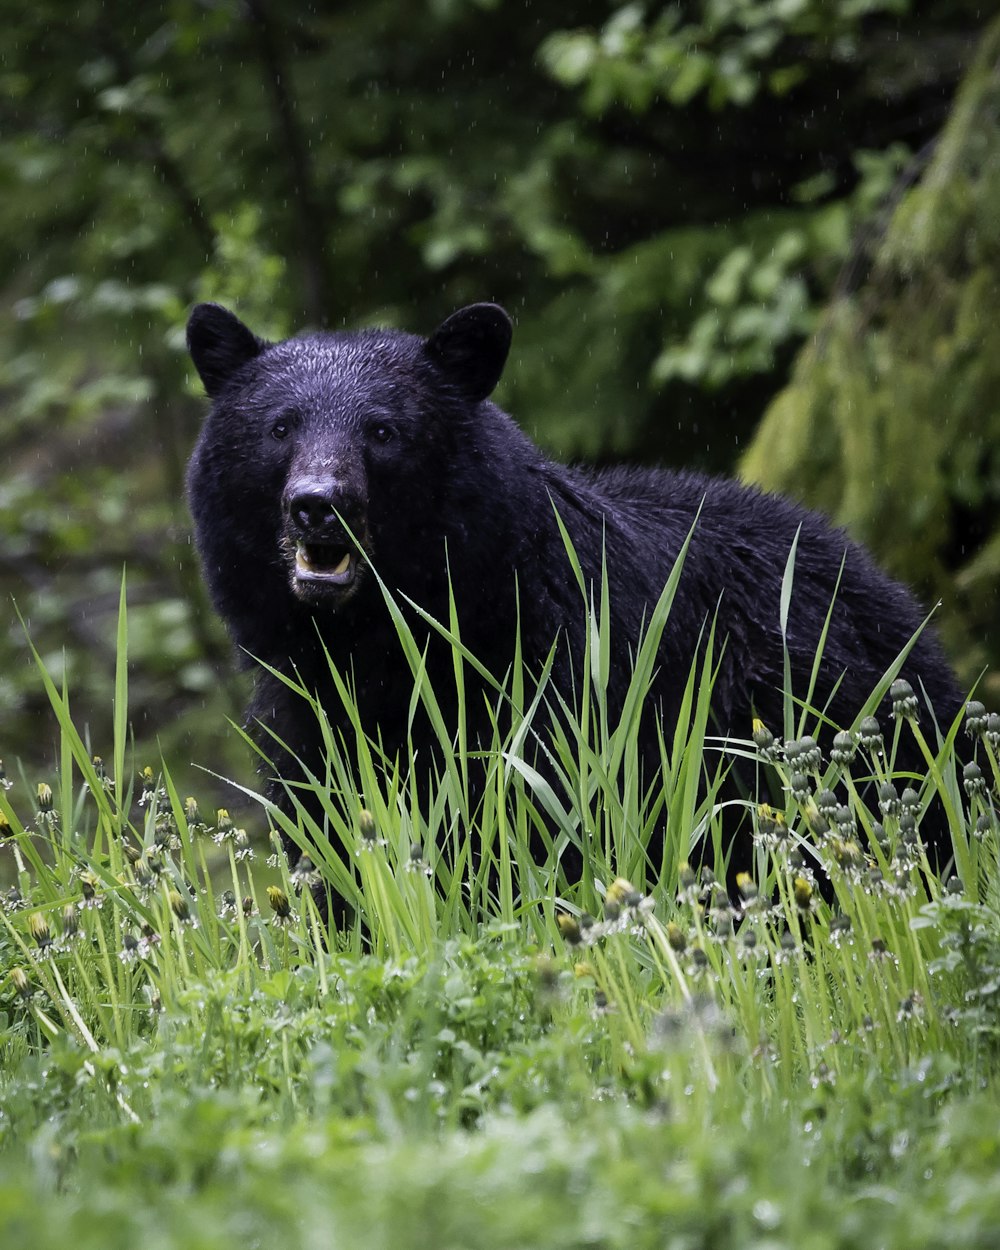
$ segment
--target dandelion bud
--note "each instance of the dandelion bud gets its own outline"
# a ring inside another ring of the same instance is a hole
[[[48,783],[40,782],[37,787],[37,799],[38,809],[41,814],[47,814],[52,812],[53,806],[53,792],[51,787]]]
[[[190,918],[190,909],[188,901],[182,894],[175,890],[171,890],[168,894],[168,901],[171,909],[177,919],[183,922]]]
[[[200,824],[200,813],[199,806],[196,799],[192,796],[188,796],[184,800],[183,806],[186,819],[189,825]]]
[[[884,742],[880,726],[876,717],[870,716],[863,719],[859,728],[859,743],[870,752],[879,754],[883,751]]]
[[[837,839],[832,846],[832,854],[839,867],[845,870],[858,869],[864,862],[864,858],[859,844],[852,839]]]
[[[684,933],[678,925],[674,922],[669,922],[666,927],[666,931],[668,943],[675,952],[682,954],[687,948],[687,939]]]
[[[813,899],[813,891],[812,886],[806,878],[798,875],[793,882],[793,894],[796,905],[799,909],[805,911],[811,907]]]
[[[606,896],[606,902],[628,907],[636,906],[641,900],[642,896],[627,879],[620,877],[614,880],[608,888]]]
[[[282,920],[288,919],[291,914],[291,910],[288,898],[284,891],[278,886],[271,885],[267,887],[267,895],[269,903],[277,919]]]
[[[358,821],[358,826],[359,832],[363,840],[370,843],[376,841],[378,833],[376,823],[373,815],[368,809],[364,808],[359,812]]]
[[[317,875],[315,867],[310,857],[302,854],[290,872],[291,878],[299,889],[313,881]],[[241,831],[246,836],[245,831]]]
[[[71,904],[64,905],[61,915],[62,932],[65,939],[70,939],[75,937],[79,930],[79,914],[77,908]]]
[[[8,819],[4,813],[0,812],[0,843],[13,836],[13,831]]]
[[[582,939],[582,933],[578,922],[575,917],[565,913],[561,913],[556,916],[557,926],[565,942],[572,946],[578,945]]]
[[[176,832],[176,828],[171,814],[167,813],[157,817],[153,836],[153,845],[161,850],[169,849]]]
[[[758,805],[757,811],[758,829],[761,837],[765,844],[777,844],[785,840],[788,834],[787,825],[784,814],[774,809],[767,803]]]
[[[841,731],[836,734],[833,741],[831,752],[831,761],[841,767],[846,767],[851,761],[855,754],[855,743],[852,734],[846,731]]]
[[[799,763],[802,769],[814,772],[819,770],[822,765],[822,753],[815,739],[810,736],[803,736],[799,741]]]
[[[756,747],[763,752],[768,752],[772,750],[775,741],[773,733],[768,729],[762,720],[755,718],[752,723],[752,739]]]
[[[988,789],[980,766],[973,761],[966,765],[963,770],[963,786],[970,797],[984,797]]]
[[[736,884],[742,898],[750,902],[758,896],[758,889],[755,882],[749,873],[743,872],[737,874],[736,879]]]
[[[880,810],[885,816],[892,817],[899,814],[901,807],[901,803],[896,786],[889,780],[880,785],[878,793],[878,803]]]
[[[762,747],[769,745],[773,740],[773,735],[760,718],[754,718],[752,722],[752,734],[755,744]]]
[[[897,678],[890,686],[889,694],[892,704],[892,715],[897,718],[916,721],[919,707],[918,700],[910,683],[906,680]]]
[[[230,814],[227,809],[221,808],[217,809],[216,820],[216,829],[219,834],[227,834],[231,832],[234,826]]]
[[[832,814],[832,820],[834,825],[842,837],[849,836],[854,832],[856,825],[854,814],[849,806],[840,804]]]
[[[828,788],[825,788],[817,794],[815,802],[817,807],[821,813],[829,819],[840,805],[840,801],[834,792]]]
[[[983,703],[977,700],[966,703],[966,717],[964,727],[967,735],[973,738],[983,736],[987,726],[987,716],[986,709]]]
[[[946,884],[946,891],[949,895],[958,896],[964,894],[964,885],[961,879],[957,875],[952,875],[948,880]]]
[[[16,967],[11,971],[11,981],[14,988],[19,997],[26,1001],[30,999],[33,992],[28,978],[23,969]]]
[[[731,909],[724,907],[713,910],[711,914],[712,929],[713,935],[718,941],[725,941],[732,938],[734,934],[733,914]]]
[[[28,928],[30,933],[40,950],[44,950],[52,944],[52,937],[47,918],[41,912],[33,912],[28,919]]]
[[[533,970],[539,990],[544,993],[550,993],[557,989],[559,978],[559,967],[553,959],[546,955],[540,955],[535,958],[533,965]]]

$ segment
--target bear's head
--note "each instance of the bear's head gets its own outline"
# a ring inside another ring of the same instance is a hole
[[[308,335],[273,344],[258,337],[231,312],[213,303],[195,307],[186,328],[189,350],[213,406],[192,459],[188,484],[199,547],[216,603],[232,625],[234,595],[222,587],[239,576],[255,579],[262,595],[268,574],[278,572],[299,602],[336,610],[351,600],[365,580],[366,556],[406,587],[406,561],[416,569],[427,553],[422,547],[434,533],[435,516],[457,438],[498,382],[511,343],[511,321],[501,307],[483,302],[454,312],[428,339],[387,329]]]

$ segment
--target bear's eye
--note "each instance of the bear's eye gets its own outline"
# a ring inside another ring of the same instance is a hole
[[[377,423],[371,427],[370,432],[372,439],[376,442],[382,444],[386,444],[393,438],[394,434],[393,428],[384,423]]]
[[[271,437],[278,441],[285,440],[292,430],[288,421],[278,421],[271,427],[270,432]]]

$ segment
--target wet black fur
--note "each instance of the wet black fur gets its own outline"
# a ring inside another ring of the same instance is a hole
[[[313,335],[266,345],[221,307],[201,304],[189,322],[189,347],[213,403],[190,464],[188,490],[203,569],[213,600],[246,664],[252,655],[318,689],[336,723],[336,704],[319,638],[342,671],[352,673],[366,726],[392,751],[404,749],[412,681],[374,577],[363,573],[353,596],[335,610],[300,600],[291,590],[283,501],[296,481],[326,482],[390,588],[447,621],[449,568],[465,643],[494,673],[503,674],[512,657],[519,586],[522,648],[530,667],[538,668],[558,633],[557,684],[569,690],[571,659],[583,651],[584,616],[554,515],[560,515],[588,578],[598,583],[606,548],[614,652],[611,703],[619,701],[629,678],[628,655],[701,508],[661,651],[656,691],[668,731],[703,625],[717,613],[717,637],[726,640],[712,706],[718,726],[747,737],[754,713],[780,733],[783,671],[779,608],[781,582],[791,544],[799,531],[789,635],[794,689],[804,696],[824,621],[843,569],[814,703],[846,726],[925,615],[909,592],[878,569],[866,552],[814,512],[735,482],[684,472],[631,468],[591,471],[555,463],[542,453],[508,415],[487,399],[502,369],[511,333],[505,313],[488,304],[458,312],[428,340],[389,329]],[[257,667],[248,721],[264,750],[275,757],[271,729],[311,766],[320,764],[321,742],[313,713],[274,678]],[[959,689],[933,633],[925,629],[902,671],[917,691],[926,690],[940,723],[950,722],[960,707]],[[431,675],[437,691],[451,687],[451,655],[431,649]],[[278,752],[276,768],[290,774],[291,761]],[[379,426],[392,429],[388,443],[374,439]],[[292,429],[280,440],[271,433],[277,422]],[[426,760],[433,747],[417,741]]]

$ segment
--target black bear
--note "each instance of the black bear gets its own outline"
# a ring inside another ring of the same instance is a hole
[[[479,303],[454,313],[428,338],[385,329],[310,334],[273,344],[262,340],[224,307],[201,303],[188,320],[188,348],[213,405],[189,465],[188,488],[197,542],[210,593],[237,647],[281,673],[296,672],[336,716],[330,661],[353,680],[365,727],[391,756],[429,729],[408,723],[413,682],[372,567],[402,603],[407,598],[447,622],[452,588],[464,645],[494,674],[503,675],[513,656],[516,621],[527,666],[539,669],[556,641],[553,683],[568,699],[586,640],[585,616],[556,516],[568,532],[586,578],[599,584],[605,566],[615,648],[608,699],[614,709],[629,679],[629,656],[693,525],[693,536],[659,655],[653,702],[668,732],[707,621],[725,643],[711,707],[718,726],[746,738],[754,715],[781,731],[784,653],[778,615],[783,573],[795,534],[799,536],[787,637],[795,688],[804,693],[830,605],[834,604],[813,703],[847,727],[924,616],[910,593],[879,570],[866,552],[812,511],[737,483],[692,473],[630,468],[594,471],[553,463],[489,397],[498,381],[511,344],[512,323],[500,306]],[[321,773],[322,740],[310,706],[264,668],[258,668],[249,724],[280,774],[294,774],[294,762],[275,742]],[[961,708],[960,692],[937,641],[925,629],[902,670],[946,727]],[[442,647],[427,654],[435,691],[450,686],[451,655]],[[645,732],[655,745],[657,729],[651,716]]]

